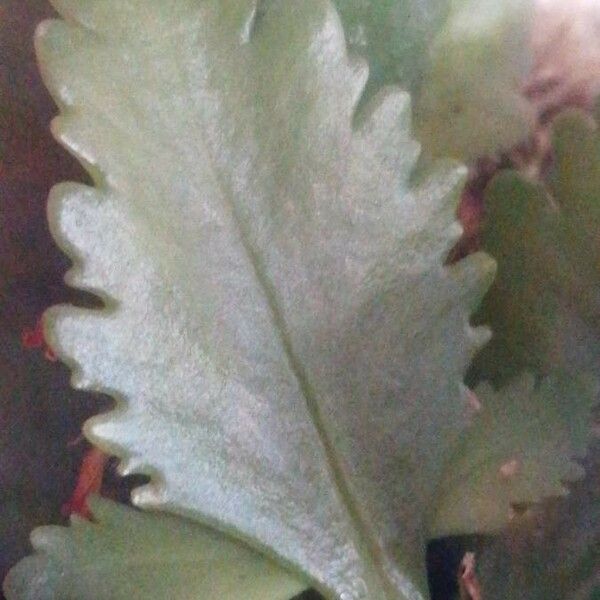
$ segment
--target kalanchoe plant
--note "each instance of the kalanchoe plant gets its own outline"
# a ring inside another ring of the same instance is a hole
[[[509,103],[513,93],[495,95],[489,90],[523,67],[490,51],[490,65],[503,63],[473,96],[466,91],[476,75],[469,57],[487,44],[515,55],[502,41],[524,28],[531,5],[525,2],[484,3],[477,14],[467,2],[361,2],[317,0],[54,0],[62,19],[42,23],[35,38],[42,75],[61,111],[51,127],[56,138],[82,162],[94,186],[66,182],[54,188],[49,203],[49,222],[56,241],[73,261],[67,282],[102,299],[102,309],[56,306],[46,316],[46,334],[53,350],[72,368],[75,387],[112,395],[116,408],[85,423],[85,434],[98,448],[121,458],[121,473],[149,475],[150,483],[133,491],[132,503],[145,513],[101,499],[91,500],[92,523],[74,517],[71,528],[47,527],[33,531],[34,555],[13,568],[4,585],[8,599],[179,598],[288,598],[310,586],[338,600],[418,600],[428,597],[424,558],[426,541],[438,535],[498,531],[507,521],[514,503],[529,503],[566,492],[562,482],[582,475],[575,458],[585,454],[599,385],[595,369],[547,369],[525,361],[496,388],[502,367],[479,356],[471,392],[463,382],[472,359],[490,337],[489,329],[469,324],[494,276],[494,260],[479,252],[449,266],[447,256],[462,232],[454,216],[467,169],[432,157],[448,154],[465,159],[517,141],[515,130],[499,142],[497,121],[461,137],[456,126],[483,105],[499,119],[530,119],[526,105]],[[413,93],[417,132],[424,132],[426,162],[417,168],[420,149],[412,134],[410,93],[387,84],[398,84]],[[498,282],[483,305],[512,303]],[[499,326],[509,354],[513,321]],[[527,184],[510,180],[509,193]]]

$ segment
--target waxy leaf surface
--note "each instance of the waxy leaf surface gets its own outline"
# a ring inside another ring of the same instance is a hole
[[[54,3],[66,20],[45,23],[36,40],[44,78],[62,110],[53,132],[85,164],[97,187],[67,184],[55,188],[50,201],[50,221],[56,238],[75,263],[68,282],[102,296],[107,306],[99,312],[64,306],[52,310],[47,321],[51,345],[73,368],[75,386],[111,393],[119,407],[88,422],[86,432],[95,444],[123,458],[123,471],[149,473],[153,481],[133,494],[136,505],[174,512],[212,524],[304,573],[323,593],[342,599],[425,598],[424,550],[448,458],[469,423],[470,409],[462,378],[471,357],[489,334],[469,327],[469,316],[490,279],[492,260],[480,254],[449,268],[443,261],[460,233],[453,216],[464,170],[445,164],[414,182],[410,176],[419,151],[409,132],[410,110],[406,94],[386,89],[355,114],[367,77],[366,65],[348,57],[342,27],[333,6],[323,0],[273,2],[261,10],[250,0],[103,1],[58,0]]]

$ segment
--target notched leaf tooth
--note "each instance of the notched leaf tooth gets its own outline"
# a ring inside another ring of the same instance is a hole
[[[44,81],[62,112],[52,121],[51,127],[54,137],[81,162],[92,178],[96,186],[102,188],[117,185],[109,179],[123,180],[121,169],[125,155],[121,151],[129,146],[136,135],[136,106],[128,101],[124,101],[113,93],[114,82],[102,67],[102,63],[114,60],[114,55],[107,51],[106,46],[95,40],[91,43],[88,35],[80,29],[59,21],[45,21],[37,30],[36,45]],[[123,78],[131,77],[131,71],[124,71]],[[153,136],[146,136],[146,144],[150,145]],[[108,149],[108,139],[113,139],[112,150]],[[98,128],[98,122],[104,123],[103,131]],[[115,118],[120,113],[122,118]]]
[[[420,144],[410,137],[411,103],[409,94],[405,93],[394,87],[389,87],[382,90],[374,97],[368,103],[357,117],[357,126],[356,139],[361,160],[367,161],[367,168],[371,168],[368,162],[373,161],[378,169],[384,169],[388,172],[398,181],[398,185],[407,185],[412,171],[420,153]],[[397,152],[400,147],[404,148],[404,152]]]
[[[474,327],[469,324],[469,317],[479,304],[494,278],[496,270],[496,263],[489,255],[479,252],[468,256],[457,263],[446,267],[453,278],[457,289],[457,293],[461,295],[465,302],[467,308],[464,312],[467,347],[471,358],[492,338],[492,332],[488,326],[480,326]]]
[[[131,500],[134,505],[143,508],[158,509],[166,507],[166,498],[164,482],[154,480],[149,483],[134,489],[131,494]]]
[[[138,456],[128,456],[120,460],[117,469],[119,474],[124,477],[136,474],[142,474],[149,475],[152,468]],[[101,436],[101,429],[96,423],[90,423],[88,429],[90,435],[94,435],[97,430]]]
[[[367,61],[361,57],[351,54],[347,54],[347,66],[354,75],[350,79],[350,84],[348,87],[349,96],[350,98],[351,116],[353,119],[361,102],[369,75],[369,69]]]
[[[74,104],[74,100],[65,81],[65,72],[62,64],[65,53],[65,48],[69,49],[70,44],[65,44],[65,39],[73,29],[62,20],[56,19],[51,19],[41,22],[36,29],[34,42],[42,76],[45,84],[56,101],[63,107],[69,107]]]
[[[457,282],[463,294],[463,297],[470,302],[469,308],[468,312],[472,312],[478,307],[481,300],[494,279],[497,269],[497,263],[491,256],[483,252],[478,252],[469,255],[458,262],[447,267],[452,276]]]
[[[110,158],[98,151],[102,146],[101,140],[95,138],[95,129],[89,119],[69,109],[63,109],[61,115],[54,118],[51,124],[51,131],[56,140],[60,142],[63,147],[76,157],[89,175],[97,189],[105,189],[116,186],[112,176],[106,174],[111,170],[107,168],[110,164]]]
[[[111,304],[111,295],[118,287],[117,269],[113,257],[118,255],[119,250],[124,251],[124,248],[117,248],[118,242],[123,237],[113,235],[120,227],[119,216],[108,196],[104,195],[93,188],[73,183],[66,183],[55,186],[51,191],[48,203],[48,213],[51,232],[61,247],[73,261],[73,266],[67,274],[66,280],[69,285],[97,294]]]
[[[148,485],[153,489],[164,490],[163,477],[157,468],[147,462],[143,456],[138,455],[123,447],[122,442],[127,436],[136,420],[135,410],[125,399],[113,394],[117,402],[115,407],[108,411],[90,418],[84,423],[83,432],[86,438],[95,446],[107,453],[119,457],[118,471],[121,476],[142,475],[149,477],[151,481]],[[141,430],[137,435],[143,439],[147,433]],[[152,439],[146,442],[152,444]],[[154,507],[159,505],[154,503]]]
[[[112,356],[100,355],[92,349],[96,346],[91,342],[104,339],[106,343],[112,337],[111,330],[114,324],[114,320],[111,314],[104,310],[92,310],[66,305],[60,305],[48,309],[44,315],[45,335],[50,345],[60,358],[71,367],[73,371],[72,382],[75,387],[99,391],[103,391],[112,384]]]
[[[489,327],[483,326],[471,327],[473,326],[467,324],[466,329],[467,327],[466,335],[471,358],[484,346],[489,342],[492,337],[493,333]]]
[[[116,406],[107,412],[91,417],[84,423],[83,430],[84,435],[93,444],[107,453],[119,456],[119,462],[117,468],[120,475],[127,476],[136,474],[151,477],[153,481],[160,480],[160,476],[156,469],[140,456],[134,454],[122,447],[120,443],[131,426],[131,422],[135,420],[133,409],[125,399],[116,396]]]
[[[426,224],[421,223],[422,230],[427,232],[427,236],[440,242],[435,248],[444,255],[440,257],[440,262],[444,261],[447,255],[462,233],[462,229],[456,217],[456,210],[458,205],[460,192],[464,186],[467,172],[465,167],[453,161],[437,161],[435,170],[424,170],[424,175],[414,182],[413,201],[415,208],[419,212],[415,214],[414,220],[419,223],[418,214],[430,215]],[[407,215],[407,219],[413,215]]]

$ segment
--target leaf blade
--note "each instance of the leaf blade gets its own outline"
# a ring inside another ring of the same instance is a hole
[[[96,444],[125,458],[124,471],[153,474],[153,484],[135,492],[134,502],[209,521],[306,572],[326,590],[343,598],[424,596],[423,557],[428,524],[422,507],[431,501],[448,452],[467,425],[467,403],[461,380],[470,357],[487,335],[469,328],[468,316],[490,277],[490,260],[480,255],[447,269],[442,261],[459,233],[453,214],[462,171],[448,165],[414,186],[409,179],[418,151],[408,132],[409,111],[406,96],[388,91],[374,99],[357,128],[353,127],[354,110],[366,78],[364,66],[348,59],[338,19],[327,2],[277,3],[258,19],[254,3],[181,2],[166,16],[161,2],[150,8],[132,0],[114,6],[125,15],[140,12],[140,21],[129,33],[126,15],[112,34],[106,32],[106,4],[89,7],[71,0],[57,6],[88,27],[55,23],[42,30],[37,44],[47,83],[63,108],[54,134],[88,165],[98,189],[69,185],[55,189],[50,214],[54,235],[76,262],[69,283],[102,294],[108,307],[97,313],[66,307],[53,310],[48,320],[52,345],[73,367],[76,386],[107,391],[120,400],[119,409],[90,421],[85,431]],[[364,436],[377,442],[365,453]],[[377,448],[386,448],[387,460],[382,463]]]

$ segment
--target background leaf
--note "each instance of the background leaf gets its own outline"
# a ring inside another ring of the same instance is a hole
[[[440,487],[440,508],[437,514],[437,525],[440,534],[466,533],[465,523],[471,522],[470,532],[497,531],[505,525],[513,511],[513,506],[534,503],[548,497],[565,495],[567,491],[563,482],[580,478],[583,474],[581,466],[573,460],[585,456],[591,438],[592,409],[597,403],[599,385],[595,377],[552,376],[537,382],[531,374],[523,374],[496,391],[488,384],[480,384],[475,391],[482,407],[475,417],[473,426],[452,462],[453,467],[446,481]]]
[[[498,277],[486,297],[475,322],[491,321],[496,334],[490,345],[481,351],[470,374],[471,380],[487,377],[502,385],[525,367],[542,374],[561,373],[573,382],[587,372],[597,380],[599,343],[598,262],[598,190],[600,138],[590,118],[582,113],[568,112],[555,122],[553,167],[546,186],[532,183],[516,173],[503,173],[492,184],[486,199],[487,218],[483,244],[498,260]],[[588,474],[584,481],[569,485],[573,492],[566,498],[549,501],[541,506],[527,507],[521,505],[508,529],[497,541],[484,543],[480,571],[486,598],[495,599],[518,597],[527,600],[590,600],[598,594],[598,529],[597,525],[599,448],[597,442],[584,465]],[[542,430],[549,444],[556,436],[553,426]],[[574,402],[565,402],[564,410],[572,409]],[[591,399],[598,404],[596,393]],[[572,430],[583,431],[584,426]]]
[[[533,107],[522,93],[523,82],[531,66],[530,36],[533,20],[534,2],[530,0],[454,0],[450,16],[436,37],[431,49],[431,66],[427,71],[422,89],[415,103],[415,120],[417,136],[428,155],[436,157],[449,156],[467,161],[508,149],[527,137],[533,127],[535,115]]]
[[[585,480],[571,485],[571,493],[567,498],[557,499],[516,519],[502,536],[484,548],[479,568],[486,600],[503,600],[507,598],[521,598],[525,600],[595,600],[600,592],[600,513],[600,446],[596,441],[589,458],[584,462],[587,475]]]
[[[142,512],[99,498],[89,501],[95,523],[74,517],[70,527],[43,527],[33,531],[32,540],[36,554],[23,561],[11,571],[4,585],[8,600],[131,600],[149,598],[224,600],[242,597],[246,600],[286,600],[307,586],[255,552],[212,531],[186,520],[158,513]]]
[[[489,323],[495,333],[491,343],[480,352],[472,368],[472,379],[490,379],[499,383],[525,368],[543,374],[563,369],[573,373],[589,370],[597,373],[600,350],[600,298],[598,294],[600,269],[600,246],[597,233],[600,228],[600,203],[597,198],[600,187],[600,138],[583,113],[569,113],[556,123],[554,175],[547,190],[513,173],[502,174],[491,184],[486,201],[487,220],[483,234],[483,247],[498,260],[498,275],[475,318],[475,323]]]
[[[346,30],[349,48],[369,61],[370,75],[365,96],[370,97],[384,86],[393,83],[413,93],[417,136],[428,157],[452,157],[465,161],[506,150],[526,138],[533,127],[535,118],[534,108],[521,92],[532,62],[530,39],[534,13],[534,0],[335,0]]]

